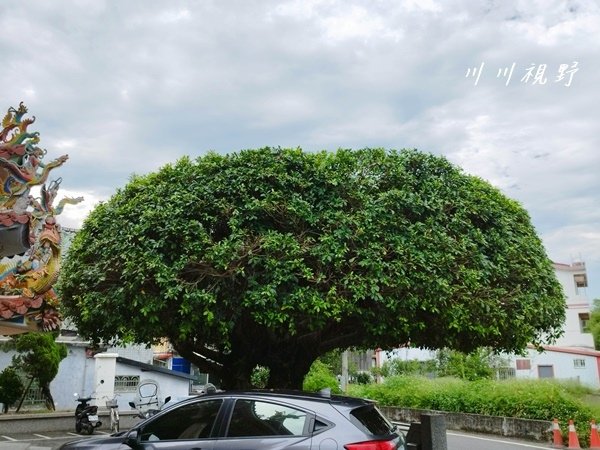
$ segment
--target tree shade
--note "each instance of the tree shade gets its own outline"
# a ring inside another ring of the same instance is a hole
[[[301,387],[303,377],[316,357],[335,348],[390,348],[405,344],[433,349],[447,347],[468,352],[483,345],[507,352],[521,350],[529,343],[551,342],[559,336],[564,316],[564,298],[548,258],[524,208],[481,179],[466,174],[443,158],[413,150],[368,149],[310,153],[297,149],[264,148],[225,155],[210,153],[195,160],[184,158],[149,175],[133,177],[126,186],[92,212],[73,241],[64,264],[59,285],[65,314],[72,317],[82,334],[96,341],[149,343],[166,336],[180,354],[204,370],[219,374],[226,388],[247,387],[254,366],[270,367],[270,387]]]

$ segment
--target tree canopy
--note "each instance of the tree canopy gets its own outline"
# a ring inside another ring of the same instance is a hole
[[[392,348],[404,344],[434,349],[448,347],[468,352],[482,345],[505,351],[521,350],[529,343],[550,342],[558,336],[564,319],[564,299],[550,262],[524,208],[481,179],[466,174],[444,158],[414,150],[367,149],[309,153],[298,149],[263,148],[224,155],[211,153],[196,159],[184,158],[146,176],[134,176],[126,186],[91,212],[73,241],[62,270],[59,284],[65,314],[72,317],[81,333],[95,341],[149,343],[166,336],[178,352],[200,368],[220,375],[226,387],[247,387],[255,366],[270,367],[269,387],[300,387],[304,375],[318,356],[338,347]]]
[[[12,365],[18,370],[26,375],[31,380],[27,389],[28,390],[33,381],[37,381],[44,397],[46,406],[50,410],[55,410],[54,400],[50,390],[50,384],[57,375],[60,363],[67,355],[67,347],[63,344],[58,344],[55,342],[56,334],[47,332],[32,332],[14,336],[11,343],[7,345],[10,349],[14,344],[14,349],[18,352],[13,358]],[[19,410],[22,404],[24,398],[24,394],[19,404],[17,411]]]

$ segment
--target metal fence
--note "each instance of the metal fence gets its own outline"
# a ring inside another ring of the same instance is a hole
[[[512,379],[516,377],[516,369],[511,367],[501,367],[496,369],[496,379],[501,380]]]
[[[45,409],[46,406],[45,399],[42,393],[42,390],[35,381],[29,388],[25,397],[23,403],[22,407],[26,407],[37,408]]]

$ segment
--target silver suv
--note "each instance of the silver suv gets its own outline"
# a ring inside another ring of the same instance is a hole
[[[65,444],[60,449],[143,449],[168,450],[199,448],[206,450],[274,450],[278,449],[301,450],[321,449],[358,450],[405,450],[404,436],[381,414],[372,401],[349,397],[279,391],[249,391],[245,392],[221,392],[203,395],[174,404],[127,431],[102,438],[88,438]]]

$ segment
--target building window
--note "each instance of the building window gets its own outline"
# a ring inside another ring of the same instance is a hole
[[[136,392],[138,385],[139,385],[140,377],[136,375],[115,375],[114,392]]]
[[[531,368],[531,360],[529,359],[517,359],[516,362],[516,369],[519,370],[530,370]]]
[[[553,367],[552,365],[539,365],[538,368],[538,374],[539,378],[554,378],[554,374]]]
[[[573,360],[574,364],[574,368],[585,368],[585,359],[575,359]]]
[[[516,371],[514,368],[510,367],[500,367],[496,369],[496,377],[499,381],[500,380],[512,379],[516,377]]]
[[[575,274],[574,276],[575,284],[577,288],[583,288],[587,287],[587,278],[586,274]]]
[[[590,319],[589,313],[580,313],[579,316],[580,329],[581,333],[589,333],[588,324],[589,326],[589,317]]]

